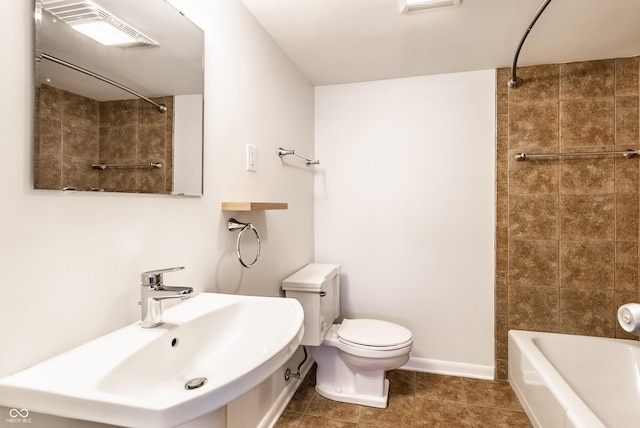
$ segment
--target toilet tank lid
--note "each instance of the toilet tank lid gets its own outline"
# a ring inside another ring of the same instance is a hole
[[[312,263],[307,265],[282,281],[282,289],[286,291],[315,291],[319,292],[324,284],[334,278],[340,271],[340,264],[322,264]]]

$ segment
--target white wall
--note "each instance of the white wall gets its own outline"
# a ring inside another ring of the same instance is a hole
[[[202,184],[202,149],[203,131],[202,126],[194,126],[193,117],[202,117],[204,100],[202,94],[190,94],[188,95],[177,95],[173,97],[173,140],[181,143],[173,145],[173,188],[171,193],[175,195],[201,195]]]
[[[238,0],[184,0],[185,13],[206,30],[206,64],[204,144],[204,197],[192,198],[140,195],[78,193],[32,190],[32,24],[31,1],[14,0],[3,3],[6,9],[0,18],[3,62],[0,85],[5,101],[0,105],[2,206],[0,210],[0,376],[9,374],[139,319],[139,274],[145,270],[180,265],[188,267],[184,271],[166,276],[167,284],[195,286],[196,292],[209,291],[278,296],[281,280],[313,259],[313,174],[306,168],[285,167],[276,154],[279,144],[307,152],[313,152],[313,89]],[[242,269],[235,257],[235,234],[225,230],[229,216],[256,224],[263,238],[262,258],[252,270]],[[228,200],[288,201],[290,210],[255,213],[221,213],[220,202]],[[245,172],[244,156],[246,142],[258,147],[258,172]]]
[[[494,91],[493,72],[478,72],[316,88],[316,145],[314,154],[314,90],[238,0],[176,0],[189,17],[206,30],[206,68],[204,144],[204,196],[199,199],[144,195],[71,193],[32,190],[32,45],[30,1],[8,1],[0,22],[4,59],[0,84],[5,101],[0,105],[2,206],[0,210],[0,339],[0,376],[9,374],[139,319],[139,272],[153,268],[186,265],[186,270],[166,276],[169,284],[194,286],[197,292],[206,291],[277,296],[282,279],[314,258],[314,169],[295,159],[280,160],[275,153],[279,145],[319,158],[322,163],[315,168],[315,261],[343,263],[344,315],[373,316],[402,323],[413,330],[416,341],[412,362],[419,369],[435,369],[441,361],[486,367],[493,364],[493,273]],[[230,216],[256,224],[263,238],[263,256],[255,269],[242,269],[234,256],[235,235],[224,228]],[[288,201],[289,210],[252,213],[221,213],[220,202],[229,200]],[[245,146],[248,142],[258,147],[258,172],[244,171]]]
[[[419,370],[456,373],[480,377],[493,377],[494,355],[493,331],[495,132],[495,74],[492,70],[320,87],[316,87],[315,154],[320,161],[315,180],[315,261],[341,263],[343,270],[342,304],[344,317],[375,317],[400,323],[413,331],[415,342],[409,366]]]

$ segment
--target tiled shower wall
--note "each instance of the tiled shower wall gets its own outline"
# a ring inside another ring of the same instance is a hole
[[[132,191],[162,193],[169,193],[172,189],[172,178],[173,102],[173,97],[154,98],[155,103],[167,105],[167,113],[161,113],[152,105],[142,100],[109,101],[100,103],[100,160],[105,163],[143,163],[158,162],[162,164],[162,168],[140,169],[122,168],[100,171],[100,187],[122,191]]]
[[[99,133],[99,102],[43,84],[36,92],[35,131],[35,189],[61,189],[65,187],[71,187],[80,189],[98,187],[99,183],[98,171],[90,168],[98,159]]]
[[[639,195],[640,175],[638,158],[629,159],[619,156],[570,157],[517,161],[514,157],[518,152],[535,153],[613,151],[640,148],[639,121],[639,57],[526,67],[518,68],[518,74],[525,82],[519,89],[509,89],[506,84],[511,70],[501,68],[497,73],[497,193],[496,340],[497,379],[507,379],[507,331],[517,329],[611,337],[633,338],[619,327],[616,320],[616,308],[623,303],[639,301],[638,249],[639,233]]]
[[[36,115],[37,119],[35,154],[35,187],[42,189],[61,189],[69,186],[83,191],[93,188],[114,191],[168,193],[172,190],[173,97],[154,98],[157,103],[168,105],[168,110],[166,114],[159,113],[155,107],[141,100],[131,100],[100,102],[43,84],[37,92]],[[91,163],[111,163],[122,164],[160,162],[163,168],[122,168],[101,170],[91,169]]]

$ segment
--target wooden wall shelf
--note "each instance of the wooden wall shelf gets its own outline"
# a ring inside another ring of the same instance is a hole
[[[222,211],[249,211],[272,210],[284,210],[288,209],[288,203],[261,202],[222,202]]]

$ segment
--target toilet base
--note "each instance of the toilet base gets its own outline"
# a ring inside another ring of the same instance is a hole
[[[389,387],[389,381],[385,375],[386,371],[396,368],[405,362],[403,357],[398,361],[394,360],[398,365],[392,364],[386,359],[361,358],[346,354],[335,347],[326,345],[312,348],[312,354],[317,364],[315,390],[323,397],[336,401],[362,405],[379,408],[386,408],[388,403]],[[325,342],[332,341],[325,338]]]
[[[326,398],[336,401],[362,405],[379,408],[386,408],[388,403],[389,383],[389,379],[384,379],[384,388],[382,396],[363,395],[355,393],[351,391],[343,391],[340,387],[332,388],[328,388],[323,385],[316,385],[315,389],[318,394]]]

